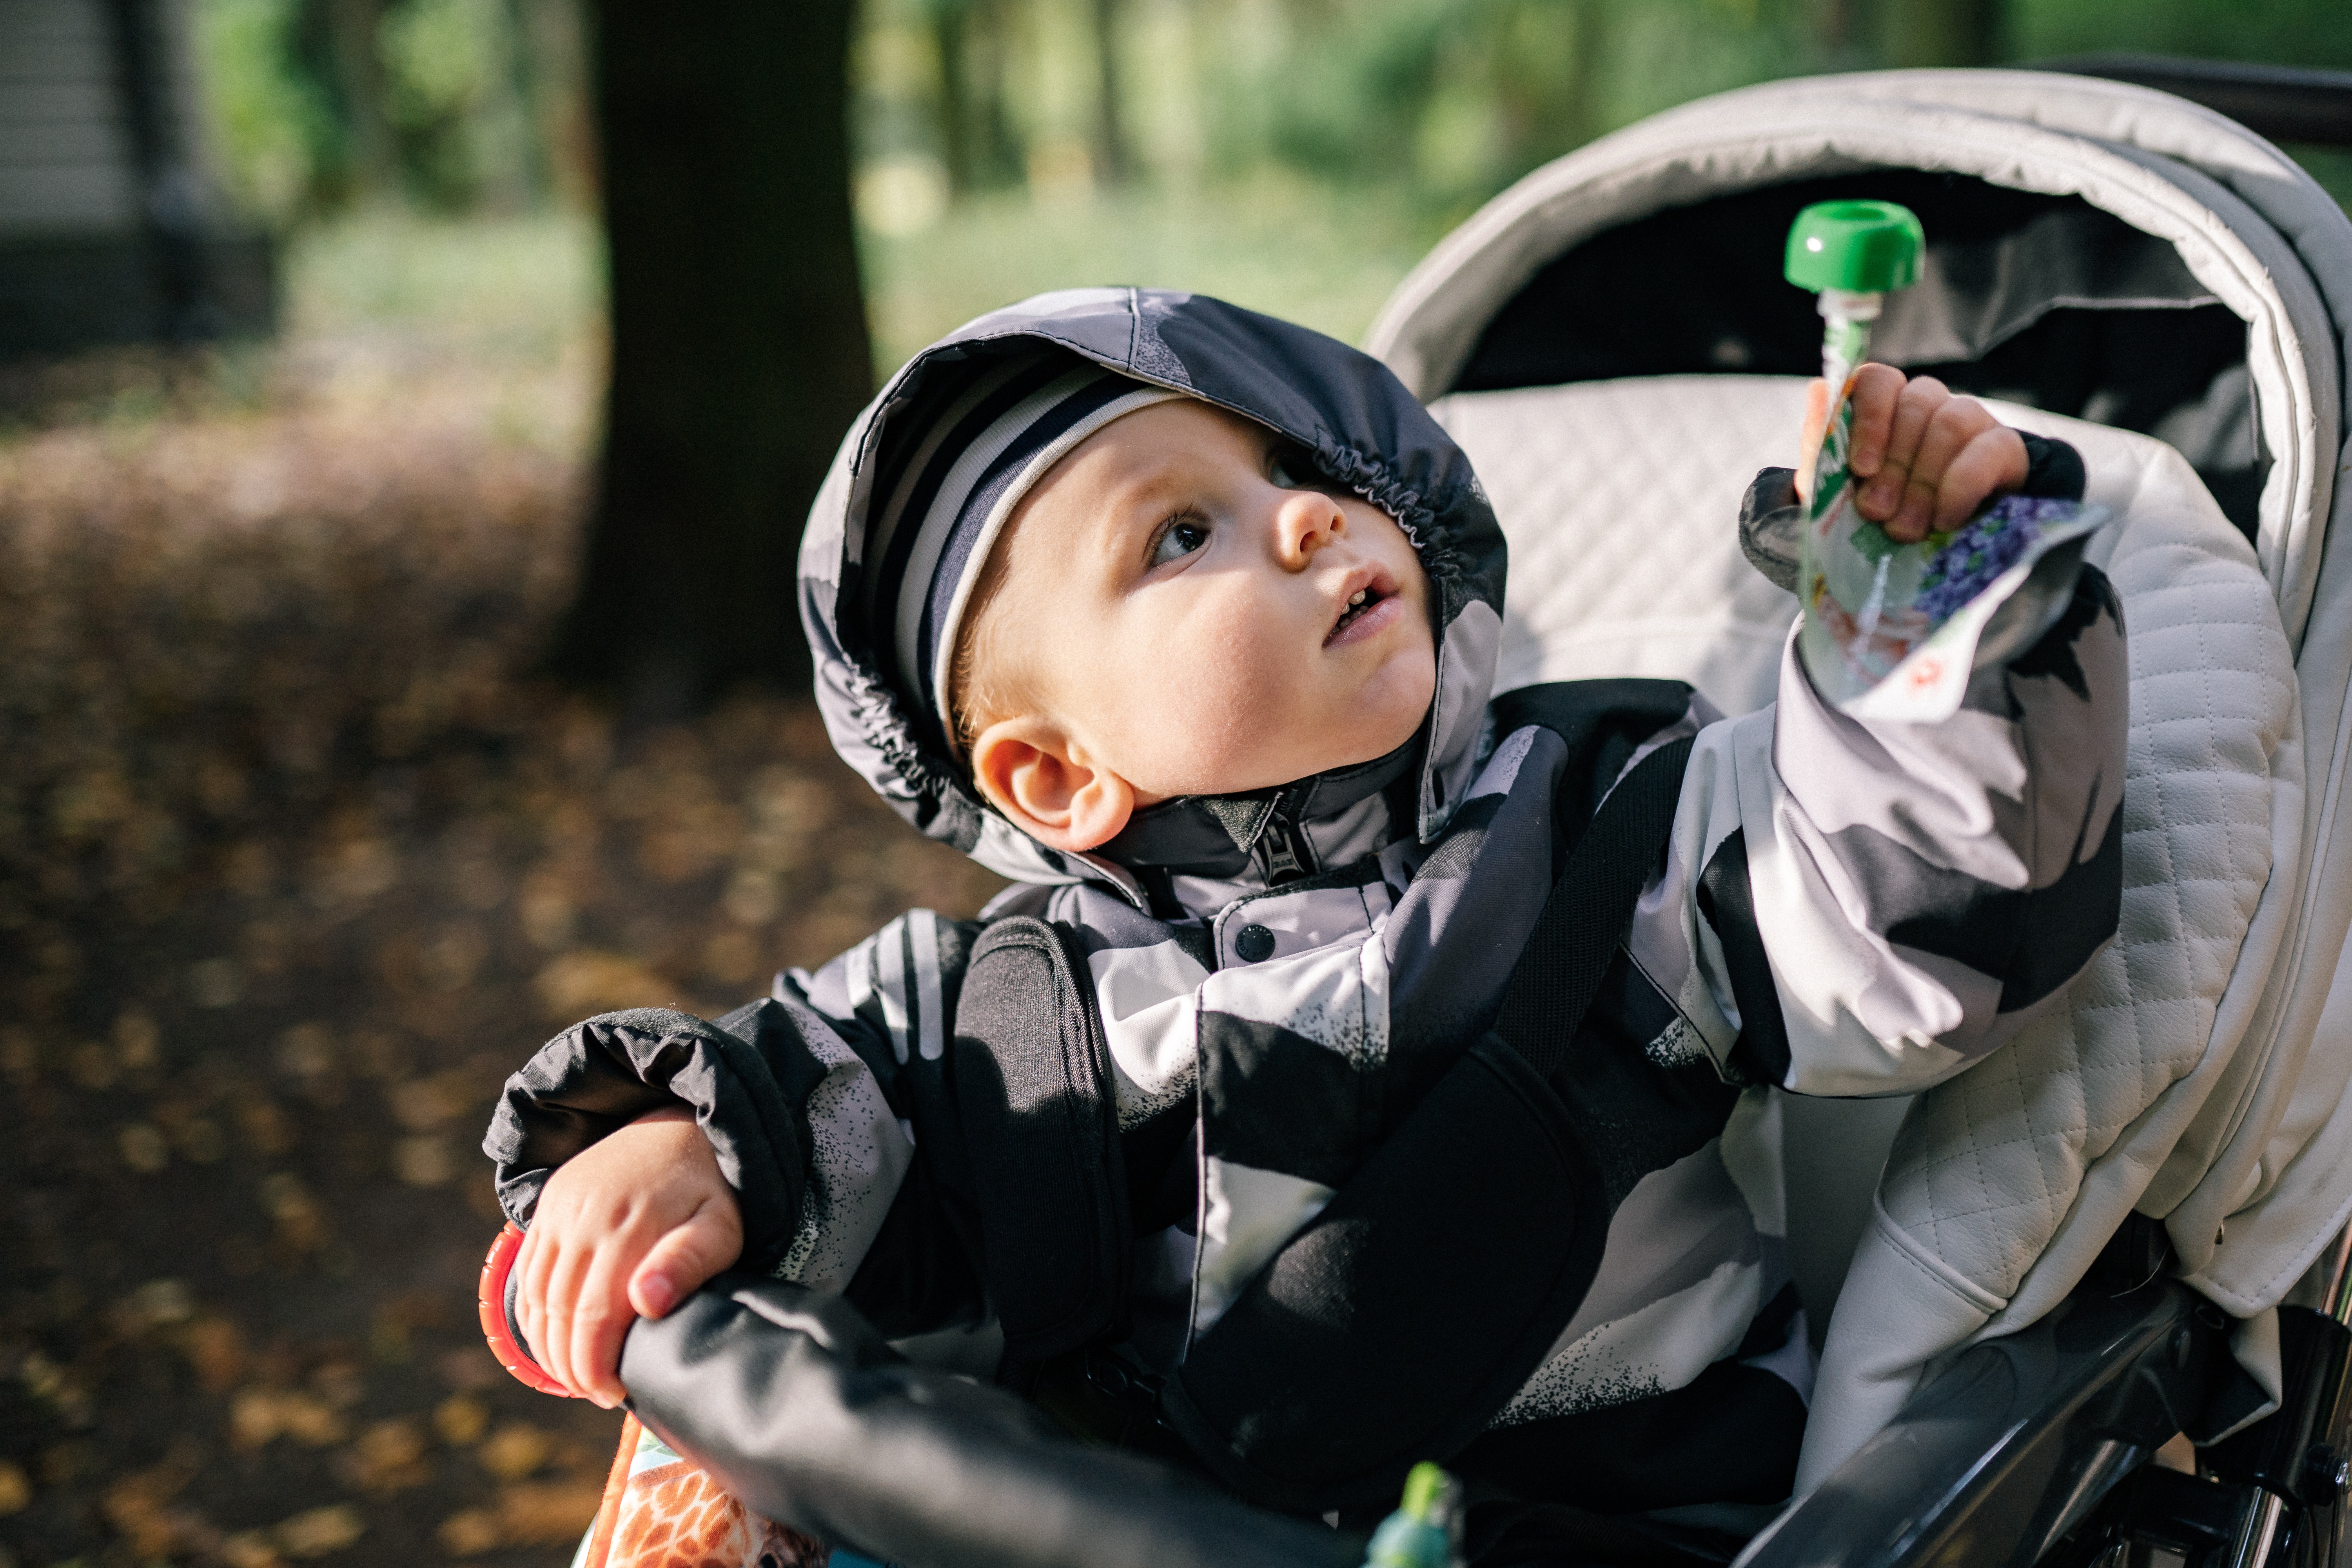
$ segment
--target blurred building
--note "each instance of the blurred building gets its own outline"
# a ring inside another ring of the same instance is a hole
[[[189,33],[188,0],[0,0],[0,357],[53,353],[98,344],[199,340],[268,331],[275,314],[274,261],[267,237],[235,226],[206,174]]]

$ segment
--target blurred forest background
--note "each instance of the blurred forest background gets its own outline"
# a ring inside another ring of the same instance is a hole
[[[1994,64],[2112,50],[2352,68],[2352,11],[2329,0],[865,0],[852,53],[856,187],[878,374],[959,321],[1038,288],[1119,278],[1217,292],[1353,339],[1397,278],[1438,237],[1521,174],[1608,131],[1706,93],[1787,76],[1906,64]],[[550,321],[593,316],[596,153],[583,69],[588,46],[574,0],[194,0],[221,167],[246,212],[291,237],[297,299],[341,313],[419,312],[433,290],[518,268],[557,268],[535,292]],[[2309,164],[2340,196],[2352,194],[2352,155],[2309,151]]]
[[[599,9],[563,0],[187,0],[213,174],[241,218],[279,243],[283,329],[271,340],[0,363],[0,1074],[14,1117],[0,1147],[0,1565],[562,1563],[594,1503],[618,1417],[526,1394],[491,1363],[473,1325],[473,1272],[499,1219],[476,1145],[499,1081],[552,1028],[605,1006],[667,1002],[714,1014],[761,991],[775,967],[818,963],[909,903],[970,913],[992,879],[901,827],[834,760],[806,704],[772,684],[614,694],[548,675],[592,514],[611,343],[593,66]],[[1540,162],[1672,103],[1767,78],[1892,64],[2000,63],[2109,49],[2352,68],[2352,5],[2317,0],[864,0],[848,37],[847,109],[857,261],[874,378],[958,321],[1040,289],[1117,280],[1193,288],[1354,338],[1425,247],[1488,196]],[[2340,200],[2352,196],[2352,156],[2297,148]]]

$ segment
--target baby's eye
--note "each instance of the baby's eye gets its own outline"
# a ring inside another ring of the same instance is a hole
[[[1209,542],[1210,531],[1205,524],[1192,520],[1179,518],[1171,522],[1162,531],[1155,542],[1150,563],[1155,568],[1179,559],[1202,548]]]
[[[1286,447],[1277,447],[1272,456],[1269,470],[1269,479],[1279,488],[1293,489],[1310,489],[1318,488],[1318,474],[1304,453]]]

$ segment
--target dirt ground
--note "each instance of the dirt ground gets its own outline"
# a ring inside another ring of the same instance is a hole
[[[592,1511],[620,1417],[527,1392],[497,1369],[475,1327],[475,1274],[499,1221],[478,1145],[498,1083],[543,1037],[573,1018],[614,1005],[673,1003],[707,1015],[761,994],[775,967],[818,963],[911,903],[968,913],[994,881],[900,825],[834,758],[806,706],[747,695],[688,724],[624,734],[609,711],[526,673],[566,589],[577,515],[578,442],[518,437],[482,400],[424,385],[221,400],[217,365],[191,397],[160,371],[91,371],[102,404],[0,437],[0,1568],[145,1563],[561,1564]],[[126,376],[153,405],[122,414]]]

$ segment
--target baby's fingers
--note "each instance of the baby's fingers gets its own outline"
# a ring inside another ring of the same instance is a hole
[[[636,1316],[626,1300],[625,1282],[611,1248],[598,1248],[581,1275],[569,1316],[568,1333],[560,1328],[558,1337],[565,1341],[563,1382],[575,1392],[604,1408],[616,1408],[627,1395],[616,1373],[622,1342]]]
[[[742,1247],[740,1221],[730,1200],[706,1202],[685,1222],[662,1236],[630,1278],[627,1294],[631,1305],[639,1315],[649,1318],[665,1317],[679,1301],[738,1259]]]
[[[512,1268],[514,1321],[523,1342],[521,1348],[541,1370],[554,1375],[548,1364],[546,1347],[549,1336],[546,1328],[549,1318],[546,1298],[547,1282],[557,1247],[536,1227],[526,1233]]]
[[[1878,473],[1887,458],[1906,386],[1904,374],[1893,367],[1873,363],[1859,367],[1850,384],[1849,398],[1853,412],[1847,466],[1851,473],[1864,479]]]
[[[2014,430],[1996,425],[1976,432],[1949,461],[1935,496],[1933,527],[1940,531],[1957,529],[1993,496],[2015,490],[2025,480],[2029,462],[2023,441]]]
[[[1953,399],[1942,383],[1923,376],[1904,386],[1888,422],[1885,447],[1880,466],[1860,487],[1855,504],[1863,515],[1884,524],[1892,537],[1907,540],[1926,531],[1923,521],[1916,532],[1907,532],[1914,521],[1903,515],[1907,493],[1923,483],[1932,495],[1934,476],[1922,477],[1921,463],[1927,458],[1927,437]]]
[[[569,1327],[586,1257],[584,1248],[564,1247],[557,1237],[532,1231],[517,1265],[526,1275],[517,1295],[517,1315],[528,1352],[548,1376],[575,1395],[582,1392],[571,1371],[571,1342]]]
[[[1917,400],[1928,410],[1910,451],[1898,450],[1889,457],[1889,474],[1874,482],[1873,489],[1886,482],[1899,461],[1907,467],[1907,477],[1890,514],[1880,514],[1888,535],[1901,542],[1916,542],[1934,527],[1963,520],[1990,494],[1991,485],[2004,476],[1999,464],[1987,470],[1982,454],[1966,470],[1954,474],[1954,462],[1979,439],[2000,429],[1987,409],[1971,398],[1951,396],[1937,386],[1936,398]],[[2022,481],[2024,468],[2022,442],[2011,436],[2018,463],[2011,483]],[[1905,411],[1898,415],[1896,440],[1901,444],[1915,399],[1906,396]]]

